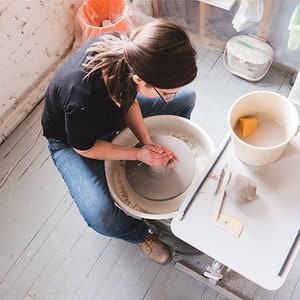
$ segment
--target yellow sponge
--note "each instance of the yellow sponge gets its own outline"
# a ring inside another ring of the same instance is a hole
[[[245,137],[246,137],[254,133],[257,129],[258,123],[258,119],[255,117],[241,117],[239,120],[240,125],[241,129],[242,136]]]

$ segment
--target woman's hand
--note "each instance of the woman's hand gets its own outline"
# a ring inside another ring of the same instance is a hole
[[[166,165],[168,162],[172,168],[175,166],[175,161],[179,161],[178,158],[174,152],[170,151],[167,147],[159,145],[153,144],[148,144],[150,145],[146,145],[138,149],[140,150],[137,157],[138,160],[143,162],[151,166],[161,166]]]

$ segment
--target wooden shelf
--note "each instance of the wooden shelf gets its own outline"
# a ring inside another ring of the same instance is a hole
[[[236,1],[237,0],[198,0],[198,1],[214,6],[224,9],[229,10],[232,8]]]

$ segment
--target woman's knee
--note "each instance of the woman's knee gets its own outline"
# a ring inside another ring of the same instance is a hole
[[[169,104],[172,104],[175,111],[175,114],[185,118],[190,119],[192,111],[193,111],[195,104],[196,98],[196,94],[194,90],[188,87],[185,87],[182,89],[177,93],[175,99]]]
[[[192,110],[194,108],[196,99],[196,94],[194,90],[188,87],[184,87],[177,93],[176,98],[178,97],[179,101],[182,101],[180,102],[185,104],[184,105]]]

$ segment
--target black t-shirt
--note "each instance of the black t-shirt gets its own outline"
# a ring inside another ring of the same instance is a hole
[[[61,140],[66,144],[80,150],[87,150],[93,146],[96,140],[105,134],[118,129],[122,123],[124,115],[123,110],[116,105],[110,98],[103,80],[101,70],[96,71],[88,79],[84,79],[87,70],[81,64],[85,62],[88,55],[86,49],[99,38],[97,36],[75,52],[68,58],[64,62],[56,71],[50,83],[46,93],[45,105],[42,117],[43,134],[47,138],[53,138]]]

